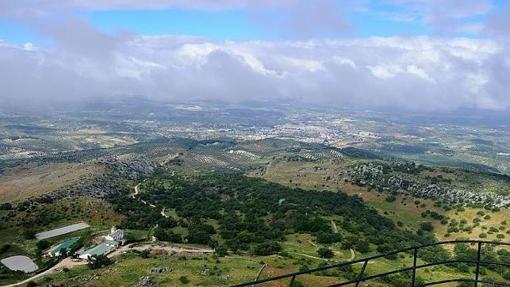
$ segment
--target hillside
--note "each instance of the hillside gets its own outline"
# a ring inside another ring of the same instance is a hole
[[[53,281],[77,285],[94,275],[93,286],[107,285],[114,278],[129,285],[147,275],[157,284],[179,285],[183,276],[196,285],[221,286],[253,280],[261,269],[261,278],[353,259],[436,240],[460,238],[503,240],[508,236],[507,219],[510,215],[504,204],[509,188],[507,176],[453,168],[426,166],[382,156],[358,149],[338,149],[286,140],[245,141],[172,139],[98,150],[65,153],[23,161],[23,168],[6,167],[2,178],[5,183],[30,175],[37,180],[32,185],[35,191],[21,195],[12,188],[4,192],[2,218],[3,257],[20,253],[35,257],[40,256],[36,241],[26,236],[30,232],[44,230],[84,220],[93,227],[82,233],[85,246],[114,224],[126,230],[130,239],[141,246],[153,235],[164,245],[189,247],[206,246],[216,249],[215,257],[194,254],[162,257],[154,246],[148,258],[133,251],[115,258],[116,264],[97,271],[78,266],[66,273],[58,273],[48,277]],[[388,258],[370,266],[368,272],[375,273],[409,264],[410,257]],[[305,277],[300,280],[311,285],[334,281],[331,275],[349,278],[349,269],[340,273]],[[421,261],[428,262],[456,254],[452,251],[437,249],[421,255]],[[455,268],[434,268],[434,275],[447,277],[462,274]],[[172,266],[172,272],[156,275],[146,271],[161,266]],[[317,252],[322,248],[332,251],[332,257],[324,258]],[[462,196],[462,200],[451,196],[467,190],[473,197]],[[378,284],[384,285],[406,279],[398,277]],[[4,274],[4,283],[21,276]],[[426,269],[419,277],[427,280],[432,275]],[[497,274],[487,269],[487,276],[501,280]],[[188,268],[183,256],[191,258],[193,267]],[[143,262],[147,268],[135,271],[134,267]],[[133,188],[136,184],[140,194],[133,197]],[[62,179],[61,184],[54,186],[55,178]],[[41,257],[39,264],[51,264]]]

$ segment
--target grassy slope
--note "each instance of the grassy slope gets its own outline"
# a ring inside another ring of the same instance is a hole
[[[459,221],[464,218],[468,221],[468,225],[472,225],[473,220],[480,209],[467,208],[463,211],[452,210],[446,211],[441,208],[435,207],[433,201],[413,198],[409,196],[398,195],[396,200],[388,203],[385,199],[387,195],[373,191],[369,192],[367,188],[353,185],[337,179],[337,175],[349,165],[350,161],[341,162],[337,161],[309,162],[292,162],[276,160],[269,163],[264,171],[252,171],[249,175],[262,177],[267,180],[290,186],[313,190],[319,189],[328,190],[340,190],[352,195],[356,194],[365,200],[369,204],[396,222],[400,221],[407,227],[415,231],[422,222],[434,222],[436,236],[440,239],[471,238],[478,239],[480,233],[488,231],[482,229],[482,226],[499,228],[504,220],[508,220],[510,225],[510,211],[506,210],[495,212],[484,210],[485,213],[490,215],[490,219],[483,219],[484,216],[477,216],[482,219],[482,223],[479,227],[475,227],[471,233],[465,232],[454,233],[449,237],[445,237],[447,226],[428,218],[424,218],[420,215],[427,210],[433,211]],[[470,172],[459,171],[453,174],[443,173],[437,171],[429,175],[443,174],[445,178],[451,178],[458,181],[457,185],[467,189],[471,183],[478,189],[484,189],[489,186],[491,190],[495,189],[502,190],[510,188],[506,183],[476,174],[472,177]],[[487,235],[488,240],[495,240],[497,233]],[[498,234],[504,234],[506,239],[510,237],[505,230]],[[415,200],[420,202],[417,206]]]
[[[179,286],[178,277],[187,276],[191,282],[188,286],[204,285],[213,286],[225,286],[224,279],[200,275],[204,265],[212,266],[216,265],[223,270],[222,274],[239,274],[232,278],[232,282],[242,282],[254,279],[262,261],[269,263],[269,267],[264,270],[261,277],[267,277],[298,270],[303,263],[314,267],[324,260],[315,258],[317,247],[309,242],[314,238],[305,238],[301,235],[291,235],[283,247],[290,254],[292,258],[243,256],[219,259],[221,263],[216,263],[214,258],[182,261],[174,257],[161,256],[145,260],[133,255],[128,255],[119,259],[117,263],[105,270],[93,271],[83,268],[53,276],[55,282],[67,282],[71,284],[77,280],[75,285],[82,285],[83,280],[89,280],[92,286],[111,286],[113,281],[119,286],[130,286],[141,277],[149,274],[164,286]],[[336,161],[325,160],[320,162],[284,162],[272,161],[264,173],[251,172],[251,176],[261,176],[268,180],[286,185],[309,189],[341,190],[350,194],[357,194],[370,204],[395,221],[401,221],[408,229],[416,229],[421,222],[432,220],[422,218],[420,214],[427,209],[453,217],[461,218],[475,215],[477,210],[468,209],[464,212],[446,211],[434,207],[432,201],[421,201],[420,205],[416,206],[413,199],[400,196],[393,202],[384,201],[385,195],[374,192],[369,192],[364,188],[359,187],[340,181],[327,180],[328,175],[332,177],[344,168],[346,161],[341,164]],[[369,271],[376,272],[385,271],[410,261],[403,258],[397,262],[382,260],[376,264],[369,266]],[[250,143],[242,147],[251,152],[265,152],[265,159],[255,160],[260,163],[267,159],[272,149],[258,143]],[[435,268],[419,275],[425,278],[445,278],[453,276],[440,268]],[[500,224],[502,218],[510,218],[506,211],[496,214],[482,224],[491,226]],[[150,274],[149,268],[164,265],[174,268],[173,272],[162,274]],[[350,258],[350,253],[333,246],[336,253],[334,261],[343,261]],[[331,278],[316,277],[302,278],[299,280],[308,283],[330,282]],[[215,156],[230,163],[234,157],[219,148]],[[90,214],[88,218],[96,230],[101,230],[103,224]],[[441,240],[446,227],[436,222],[436,234]],[[2,230],[3,235],[20,234],[19,229]],[[110,220],[104,221],[106,225],[116,222],[119,218],[112,214],[107,216]],[[35,242],[28,242],[29,246],[22,246],[28,252],[33,252]],[[470,237],[477,236],[475,230],[472,234],[455,234],[456,237]],[[51,225],[56,225],[66,222],[64,220]],[[493,186],[493,182],[481,182]],[[202,165],[201,159],[195,164]],[[365,255],[356,254],[357,258]],[[315,169],[316,165],[322,169]],[[206,149],[203,154],[208,154]],[[166,149],[163,153],[168,154]],[[420,206],[423,202],[425,207]]]
[[[9,171],[4,175],[0,177],[0,203],[26,200],[32,197],[40,195],[57,190],[63,187],[75,184],[84,179],[92,176],[102,171],[98,166],[91,163],[80,164],[72,163],[51,163],[33,167],[27,166],[22,166]]]

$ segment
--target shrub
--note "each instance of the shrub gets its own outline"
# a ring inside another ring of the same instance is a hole
[[[325,258],[330,258],[334,257],[334,254],[332,250],[328,248],[319,248],[317,251],[317,253],[320,257]]]
[[[276,242],[263,242],[265,243],[258,244],[254,247],[252,251],[254,255],[264,256],[273,254],[277,253],[281,250],[281,246]]]
[[[36,234],[34,230],[30,229],[27,229],[23,231],[23,237],[27,240],[35,239],[36,238],[35,235]]]
[[[183,284],[187,284],[189,283],[189,279],[185,276],[181,276],[179,279],[179,281]]]
[[[425,222],[420,224],[420,229],[424,231],[431,232],[432,232],[434,228],[431,222]]]
[[[88,265],[90,269],[97,269],[105,267],[111,264],[113,262],[105,255],[95,255],[91,257],[90,256],[88,262],[87,266]]]
[[[326,232],[321,232],[318,232],[316,236],[317,238],[317,242],[321,244],[330,244],[338,242],[340,242],[342,238],[340,234],[336,233]]]
[[[50,247],[52,243],[47,240],[41,240],[36,243],[36,245],[38,250],[41,251],[42,251]]]

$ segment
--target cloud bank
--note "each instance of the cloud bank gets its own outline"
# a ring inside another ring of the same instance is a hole
[[[273,1],[201,1],[161,0],[141,1],[119,0],[97,1],[68,1],[42,0],[37,6],[26,0],[0,2],[0,16],[21,19],[53,43],[42,48],[30,43],[16,45],[0,40],[0,101],[2,107],[47,106],[62,103],[71,103],[93,97],[107,97],[121,95],[141,95],[158,100],[173,101],[218,101],[235,102],[270,101],[373,108],[420,110],[428,111],[467,108],[510,110],[510,81],[506,78],[510,73],[510,49],[507,25],[510,14],[510,7],[493,14],[486,25],[475,28],[485,37],[476,39],[433,37],[399,37],[328,40],[302,40],[328,29],[348,29],[349,24],[344,21],[343,12],[368,9],[369,1],[344,1],[321,0],[312,2],[295,0]],[[73,11],[111,9],[164,9],[172,7],[187,9],[284,9],[289,16],[284,24],[290,35],[294,31],[302,34],[290,40],[270,41],[218,41],[180,36],[147,36],[131,34],[105,34],[81,19],[73,16]],[[385,0],[386,4],[400,7],[395,13],[384,17],[400,17],[401,21],[416,18],[434,27],[466,28],[463,19],[476,17],[492,10],[491,2],[483,0],[469,1],[445,0]],[[52,17],[47,14],[56,13],[59,17]]]
[[[38,48],[31,44],[15,45],[0,41],[0,98],[5,105],[16,106],[31,104],[42,105],[59,102],[69,102],[90,97],[108,97],[114,95],[142,95],[159,100],[176,101],[196,101],[200,100],[236,102],[261,101],[277,101],[377,108],[392,108],[416,110],[437,110],[467,108],[505,110],[510,108],[510,83],[506,77],[510,72],[510,58],[507,46],[495,41],[478,39],[437,39],[426,37],[409,37],[373,38],[350,40],[280,41],[211,41],[203,39],[171,36],[107,35],[97,31],[84,22],[73,20],[64,25],[48,28],[56,44],[50,48]]]

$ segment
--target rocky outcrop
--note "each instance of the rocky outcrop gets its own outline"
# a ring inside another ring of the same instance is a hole
[[[348,172],[351,181],[355,184],[361,186],[367,186],[381,192],[408,194],[418,197],[427,198],[444,201],[451,203],[461,203],[487,207],[492,208],[506,208],[510,207],[510,197],[496,194],[457,189],[446,182],[438,182],[434,183],[430,181],[419,179],[416,175],[421,171],[422,167],[413,163],[395,163],[387,164],[374,162],[359,164],[351,167]]]

